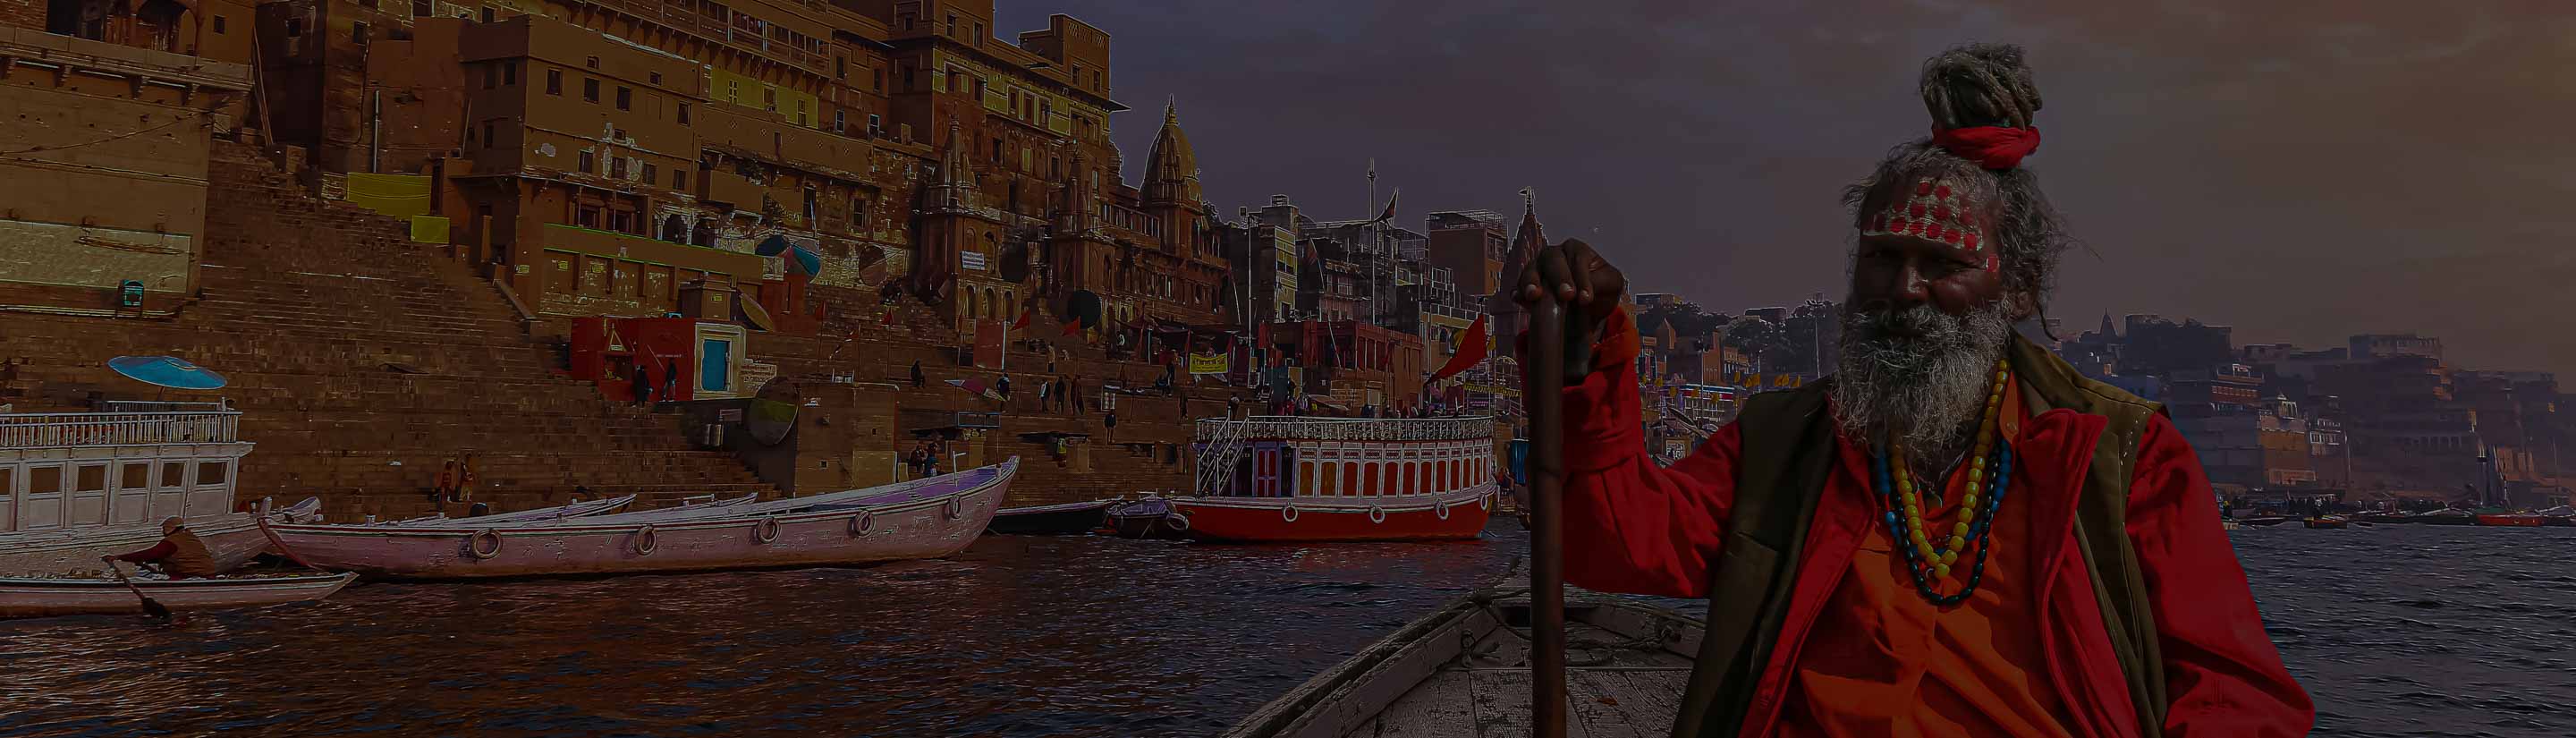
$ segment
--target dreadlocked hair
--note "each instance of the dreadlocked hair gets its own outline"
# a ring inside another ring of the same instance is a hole
[[[1972,200],[1990,204],[1995,220],[1991,241],[1998,250],[2007,291],[2030,297],[2034,306],[2041,305],[2053,286],[2057,259],[2074,241],[2064,231],[2062,219],[2041,191],[2035,173],[2021,167],[1993,171],[1942,148],[1927,137],[1893,147],[1867,177],[1844,188],[1842,203],[1852,210],[1856,224],[1898,196],[1903,185],[1922,177],[1945,178],[1968,187]],[[2042,102],[2020,46],[1982,43],[1954,47],[1924,62],[1919,89],[1936,130],[1988,126],[2030,128]]]

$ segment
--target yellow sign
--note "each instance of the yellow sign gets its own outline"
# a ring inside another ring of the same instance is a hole
[[[415,215],[410,220],[412,240],[419,243],[444,244],[449,243],[450,233],[450,221],[444,217],[425,215]]]
[[[1194,354],[1189,357],[1189,373],[1195,375],[1224,374],[1230,370],[1230,354],[1219,353],[1212,355],[1198,355]]]

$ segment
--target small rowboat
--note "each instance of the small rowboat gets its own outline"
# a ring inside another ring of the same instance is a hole
[[[1400,735],[1415,738],[1478,738],[1531,735],[1530,604],[1525,593],[1487,590],[1454,602],[1406,626],[1262,708],[1223,735],[1227,738],[1365,738]],[[1660,736],[1670,733],[1704,628],[1700,621],[1651,605],[1568,589],[1565,611],[1568,650],[1567,681],[1571,706],[1567,734],[1575,736]]]
[[[1117,505],[1105,511],[1109,526],[1117,536],[1134,539],[1183,539],[1189,527],[1189,520],[1174,513],[1171,503],[1162,496],[1148,495],[1141,499]]]
[[[379,525],[398,526],[512,523],[583,517],[613,513],[631,503],[637,495],[617,497],[569,504],[561,506],[464,518],[451,518],[442,513],[425,517],[378,523]]]
[[[100,556],[144,550],[158,543],[163,536],[157,518],[145,523],[68,531],[28,532],[0,535],[0,575],[101,574]],[[229,513],[188,520],[188,528],[198,536],[215,560],[218,572],[241,567],[269,549],[271,544],[259,530],[257,513]],[[321,505],[319,498],[307,498],[292,506],[270,511],[271,518],[280,521],[301,522],[316,519]]]
[[[621,515],[502,526],[403,527],[310,525],[271,525],[285,553],[306,565],[326,570],[353,571],[372,579],[471,579],[853,565],[951,555],[970,545],[989,524],[1019,467],[1015,457],[1001,464],[919,481],[803,499],[729,506],[710,516],[638,521]],[[847,501],[842,505],[812,505],[824,497]]]
[[[357,577],[352,573],[266,577],[199,579],[135,579],[134,585],[157,602],[173,610],[199,610],[269,606],[297,602],[321,600],[342,589]],[[137,613],[144,611],[138,597],[121,582],[108,578],[0,578],[0,618],[48,617],[65,615]]]
[[[998,512],[987,531],[996,534],[1040,535],[1078,535],[1098,530],[1106,524],[1108,509],[1119,501],[1113,499],[1042,506],[1007,508]]]

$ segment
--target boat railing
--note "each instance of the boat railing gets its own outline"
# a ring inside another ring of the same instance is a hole
[[[52,448],[82,446],[170,444],[181,443],[237,443],[239,411],[199,411],[195,412],[129,412],[0,414],[0,448]]]
[[[1216,441],[1228,435],[1244,438],[1340,441],[1412,441],[1457,440],[1492,436],[1493,420],[1489,417],[1431,418],[1322,418],[1287,416],[1253,416],[1243,420],[1210,419],[1197,421],[1193,439],[1202,442]]]

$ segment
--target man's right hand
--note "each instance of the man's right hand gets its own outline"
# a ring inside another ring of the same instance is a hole
[[[1525,310],[1538,306],[1538,298],[1555,293],[1558,304],[1566,304],[1566,310],[1584,315],[1584,335],[1565,335],[1570,346],[1592,346],[1592,341],[1599,341],[1603,320],[1617,312],[1621,294],[1628,291],[1628,278],[1588,243],[1570,236],[1564,243],[1557,243],[1530,255],[1530,263],[1520,269],[1520,280],[1512,288],[1512,298]]]
[[[1595,327],[1616,310],[1626,286],[1624,275],[1581,239],[1569,239],[1555,245],[1544,247],[1534,254],[1519,277],[1513,294],[1516,301],[1525,308],[1532,308],[1545,296],[1552,293],[1570,312],[1586,316]]]

